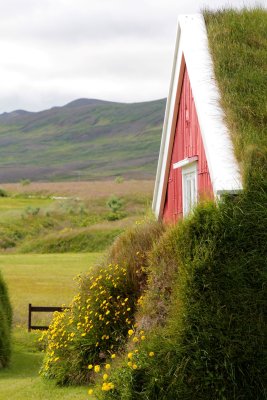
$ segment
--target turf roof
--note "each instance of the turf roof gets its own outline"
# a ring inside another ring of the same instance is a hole
[[[215,12],[205,11],[204,16],[207,28],[210,49],[214,64],[215,74],[221,94],[221,101],[226,117],[226,123],[231,133],[236,155],[241,167],[244,177],[256,170],[266,173],[267,135],[267,114],[266,109],[267,75],[267,10],[260,8],[237,10],[230,9]],[[261,159],[259,168],[259,159]]]

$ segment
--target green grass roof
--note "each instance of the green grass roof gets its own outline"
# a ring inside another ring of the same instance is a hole
[[[231,133],[236,155],[241,167],[244,177],[257,169],[266,172],[267,136],[266,90],[267,86],[267,11],[260,8],[244,9],[240,11],[232,10],[223,10],[215,12],[205,11],[204,16],[207,28],[210,49],[214,64],[215,74],[221,94],[221,101],[226,117],[226,122]]]

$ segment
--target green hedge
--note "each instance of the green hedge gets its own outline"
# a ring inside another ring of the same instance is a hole
[[[11,352],[11,331],[12,315],[12,311],[8,295],[7,288],[1,274],[0,275],[0,368],[6,367],[9,364]]]

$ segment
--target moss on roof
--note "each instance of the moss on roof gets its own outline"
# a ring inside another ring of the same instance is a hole
[[[266,108],[267,78],[267,11],[261,8],[254,9],[232,10],[224,10],[215,12],[205,11],[204,16],[207,28],[210,49],[214,64],[215,74],[221,94],[222,104],[226,117],[226,122],[231,133],[236,155],[241,167],[246,184],[246,177],[257,170],[266,173],[267,135],[267,112]]]

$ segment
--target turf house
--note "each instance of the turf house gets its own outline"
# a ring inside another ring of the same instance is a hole
[[[237,193],[242,187],[238,164],[235,158],[229,132],[224,120],[224,113],[220,105],[219,94],[214,75],[212,61],[209,50],[207,33],[203,15],[187,15],[179,17],[177,36],[170,89],[166,109],[153,202],[153,209],[159,219],[175,222],[180,217],[187,214],[200,197],[218,198],[224,193]]]

